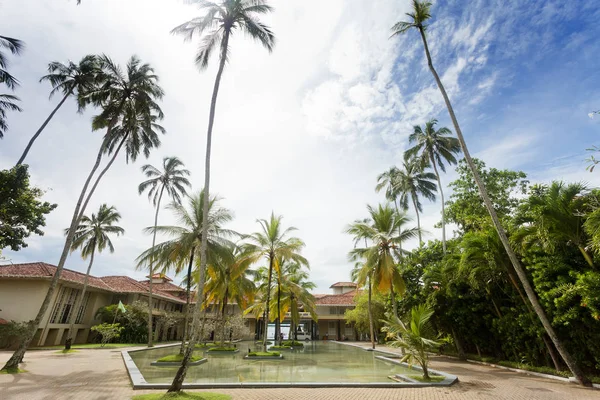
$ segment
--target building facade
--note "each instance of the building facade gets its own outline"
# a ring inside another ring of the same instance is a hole
[[[75,336],[74,343],[86,343],[90,338],[90,328],[101,322],[95,318],[97,311],[102,307],[121,302],[127,305],[137,301],[148,302],[149,288],[149,280],[137,281],[127,276],[89,277],[85,298],[78,310],[75,310],[76,302],[81,295],[85,275],[68,269],[64,269],[54,292],[48,309],[32,342],[33,346],[63,345],[68,335],[70,317],[76,312]],[[26,322],[35,318],[49,287],[50,281],[56,271],[56,266],[41,262],[0,266],[0,318],[7,321]],[[346,324],[344,316],[345,311],[354,307],[354,298],[357,293],[356,283],[348,282],[337,282],[331,286],[332,294],[314,294],[318,321],[313,321],[308,312],[301,312],[300,329],[313,340],[356,340],[358,336],[353,326]],[[153,314],[155,318],[165,312],[184,312],[186,305],[186,290],[172,283],[172,279],[160,274],[156,274],[152,277],[153,289]],[[236,303],[229,303],[226,310],[227,315],[242,314],[250,335],[242,339],[251,339],[260,337],[264,326],[262,320],[244,312]],[[183,329],[182,324],[169,328],[168,332],[162,332],[160,336],[169,340],[180,339]],[[282,331],[287,337],[289,328],[289,314],[282,323]],[[208,314],[217,314],[217,305],[211,305],[208,309]],[[160,328],[155,322],[154,329],[157,338]]]

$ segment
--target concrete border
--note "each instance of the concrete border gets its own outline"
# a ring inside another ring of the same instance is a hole
[[[243,357],[246,360],[279,360],[284,358],[283,354],[278,355],[280,356],[251,356],[247,355]]]
[[[161,362],[155,361],[157,362],[153,362],[149,365],[153,366],[166,367],[178,367],[182,364],[179,362]],[[203,358],[199,360],[194,362],[190,362],[188,366],[194,366],[203,364],[207,362],[208,360],[207,358]]]
[[[183,389],[221,389],[244,388],[248,389],[255,388],[408,388],[438,386],[449,386],[459,380],[456,376],[448,374],[435,370],[429,370],[434,374],[448,377],[444,381],[427,383],[379,382],[366,383],[360,382],[248,382],[226,383],[183,383]],[[149,390],[155,389],[160,390],[168,389],[171,385],[170,383],[153,383],[147,382],[133,361],[129,353],[131,352],[146,351],[147,348],[133,350],[125,350],[121,352],[133,389],[138,390],[144,389]],[[382,361],[402,365],[417,370],[421,369],[416,366],[409,366],[405,363],[401,363],[397,360],[389,358],[385,356],[375,356]],[[398,354],[375,350],[381,353],[391,356],[397,357]],[[356,347],[363,348],[361,346],[332,341],[338,344],[344,344]],[[175,346],[179,346],[179,344],[171,345],[157,346],[156,348]],[[445,382],[451,379],[451,383]]]

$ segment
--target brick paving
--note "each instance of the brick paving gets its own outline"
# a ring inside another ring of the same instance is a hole
[[[216,389],[211,391],[231,394],[233,399],[248,400],[299,400],[303,399],[350,400],[373,400],[412,399],[416,400],[451,399],[561,400],[570,399],[584,400],[591,399],[600,400],[600,390],[588,389],[572,384],[440,357],[433,357],[430,367],[457,375],[461,381],[451,387],[439,388],[398,388],[382,389],[360,388],[334,388],[312,389],[295,388],[275,389]],[[40,350],[27,352],[23,366],[29,373],[13,375],[0,375],[0,400],[49,400],[60,399],[95,400],[129,399],[135,394],[152,393],[156,391],[133,391],[120,354],[122,349],[89,349],[66,355],[58,354],[53,350]],[[11,352],[0,352],[0,365],[10,357]]]

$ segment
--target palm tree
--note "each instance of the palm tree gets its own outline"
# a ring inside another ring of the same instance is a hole
[[[39,136],[56,113],[70,96],[75,95],[77,100],[78,113],[82,113],[88,102],[86,99],[87,94],[94,89],[98,83],[98,77],[101,71],[98,61],[98,57],[94,55],[87,55],[80,60],[79,65],[69,60],[66,65],[56,61],[52,62],[48,65],[48,74],[42,77],[39,82],[48,81],[52,87],[50,94],[50,99],[55,93],[59,92],[63,95],[62,99],[42,124],[30,140],[23,153],[17,162],[17,165],[22,164],[35,141]]]
[[[409,142],[415,145],[406,152],[411,156],[419,158],[424,169],[427,165],[432,165],[437,179],[439,192],[440,192],[442,208],[442,242],[444,254],[446,251],[445,209],[445,201],[439,172],[437,168],[439,166],[442,172],[446,172],[445,163],[456,165],[457,161],[454,155],[460,152],[460,144],[457,138],[451,137],[452,133],[448,128],[444,127],[435,130],[436,119],[432,119],[426,123],[424,130],[419,126],[414,126],[413,132],[409,137]]]
[[[192,281],[198,282],[199,271],[193,272],[194,259],[198,260],[203,234],[204,193],[201,191],[188,197],[188,203],[187,207],[176,202],[171,203],[168,207],[172,212],[177,221],[177,225],[148,227],[144,232],[153,234],[158,233],[171,237],[171,239],[156,245],[142,253],[137,259],[137,268],[142,268],[152,262],[164,273],[171,268],[177,275],[187,266],[186,315],[182,345],[182,352],[185,343],[188,326]],[[220,197],[211,196],[208,208],[208,236],[207,240],[208,258],[211,260],[228,253],[228,247],[234,245],[225,238],[238,235],[230,230],[224,229],[223,225],[233,220],[233,214],[229,209],[219,206]],[[205,293],[204,288],[197,298],[202,299]]]
[[[388,332],[388,338],[394,339],[389,342],[392,347],[399,347],[406,351],[406,355],[400,361],[407,361],[410,363],[414,360],[421,366],[423,373],[423,379],[429,382],[430,378],[428,368],[429,361],[428,357],[428,353],[440,346],[442,342],[436,334],[430,321],[433,311],[429,306],[423,304],[412,308],[410,321],[406,324],[397,318],[386,322],[386,326],[383,329]]]
[[[225,314],[229,298],[235,300],[240,309],[246,309],[248,305],[254,303],[254,296],[256,289],[253,280],[249,278],[248,264],[241,259],[239,249],[237,246],[226,247],[227,252],[215,258],[208,264],[207,269],[208,279],[205,286],[206,300],[206,304],[219,303],[221,307],[221,344],[223,345],[225,341]]]
[[[196,56],[196,64],[201,69],[206,69],[212,54],[217,47],[219,48],[219,66],[214,84],[209,115],[207,134],[205,165],[205,180],[204,185],[206,198],[204,204],[208,206],[208,194],[210,190],[210,160],[212,136],[218,91],[225,64],[229,57],[229,41],[235,31],[240,30],[259,42],[271,53],[275,42],[274,36],[269,27],[257,20],[257,15],[270,13],[273,9],[263,0],[222,0],[219,4],[205,0],[195,0],[201,9],[206,11],[205,15],[191,20],[173,29],[172,33],[183,35],[186,40],[190,40],[196,35],[203,37]],[[180,392],[189,360],[193,349],[189,348],[168,392]],[[206,256],[207,242],[202,242],[201,253],[200,283],[198,287],[198,293],[202,293],[206,266]],[[204,210],[204,215],[208,216],[208,210]],[[206,220],[202,225],[207,227]],[[196,311],[195,318],[199,315]],[[205,231],[203,237],[207,237]]]
[[[404,293],[405,285],[397,265],[401,253],[400,243],[418,236],[419,228],[401,229],[411,220],[403,213],[397,213],[390,205],[379,205],[376,209],[368,204],[367,208],[371,219],[368,223],[358,221],[348,226],[345,232],[354,236],[356,242],[363,240],[367,240],[372,244],[363,248],[356,247],[349,254],[351,261],[364,261],[364,275],[372,274],[373,282],[381,293],[390,293],[394,316],[398,315],[395,292]]]
[[[405,155],[403,165],[403,169],[398,170],[396,178],[397,190],[398,190],[411,198],[416,215],[417,221],[419,244],[423,245],[419,211],[423,211],[422,205],[419,199],[420,195],[431,201],[435,201],[435,196],[436,186],[434,182],[435,174],[429,172],[425,172],[420,162],[406,154]]]
[[[186,195],[186,187],[190,189],[191,185],[187,177],[191,174],[188,170],[183,168],[184,164],[176,157],[165,157],[163,160],[163,171],[149,164],[142,166],[142,171],[148,179],[141,183],[138,187],[139,195],[148,189],[148,198],[152,201],[153,205],[156,209],[154,221],[154,225],[155,229],[153,233],[152,248],[154,248],[156,241],[156,230],[161,201],[164,191],[175,202],[181,204],[181,196]],[[153,310],[152,284],[153,278],[153,260],[149,260],[149,289],[148,304],[149,310]],[[148,318],[148,347],[153,347],[152,322],[153,314],[149,311]]]
[[[299,254],[305,245],[301,239],[294,237],[287,237],[289,233],[293,232],[297,228],[291,227],[284,230],[281,223],[282,216],[276,216],[273,212],[269,220],[263,219],[257,220],[262,230],[251,234],[246,237],[247,242],[242,246],[243,254],[242,259],[250,264],[255,263],[263,259],[267,260],[269,264],[267,279],[266,295],[265,302],[265,315],[269,316],[270,301],[273,271],[279,269],[279,263],[284,259],[304,265],[308,265],[308,261]],[[268,317],[264,321],[263,347],[266,352],[267,342]]]
[[[511,245],[494,208],[488,193],[469,152],[450,100],[438,74],[433,65],[425,33],[427,28],[426,22],[431,18],[430,8],[432,4],[428,1],[412,0],[412,12],[406,14],[410,20],[396,23],[392,28],[392,36],[403,34],[414,28],[418,31],[422,40],[428,65],[430,70],[443,97],[463,153],[471,171],[487,210],[491,218],[495,228],[531,303],[542,324],[569,368],[576,378],[585,386],[591,386],[591,382],[583,373],[575,361],[559,339],[537,298],[537,297],[517,256]]]
[[[46,312],[62,271],[78,225],[95,190],[102,177],[113,163],[121,148],[125,144],[127,160],[134,161],[142,151],[147,158],[152,148],[157,147],[160,143],[156,131],[165,132],[156,122],[162,118],[162,113],[156,101],[162,97],[163,91],[157,83],[158,78],[148,64],[142,64],[138,58],[132,57],[127,66],[127,76],[123,77],[121,69],[106,56],[101,56],[100,61],[104,72],[100,89],[90,95],[90,101],[102,107],[102,112],[94,118],[93,129],[106,129],[106,133],[97,155],[95,163],[84,184],[76,204],[56,271],[52,278],[46,295],[35,319],[28,327],[28,331],[24,334],[21,343],[2,369],[9,370],[17,369]],[[113,154],[113,156],[96,180],[88,193],[88,187],[105,153]]]
[[[364,262],[364,260],[356,261],[354,267],[351,272],[351,278],[353,282],[357,283],[357,287],[364,287],[366,284],[368,288],[368,310],[370,334],[372,349],[375,349],[375,342],[374,325],[372,307],[372,286],[373,274],[374,270],[372,266]]]
[[[22,109],[15,103],[20,100],[15,96],[8,94],[0,94],[0,139],[3,137],[8,128],[6,121],[6,110],[22,112]],[[4,69],[8,67],[8,62],[4,53],[0,51],[0,83],[5,83],[8,88],[14,90],[19,85],[18,80]],[[20,40],[0,35],[0,50],[5,48],[9,50],[13,54],[17,55],[20,54],[24,47],[24,43]]]
[[[91,217],[84,216],[76,230],[71,248],[71,252],[80,249],[82,258],[85,259],[89,256],[90,260],[85,277],[81,295],[78,299],[71,315],[70,320],[69,334],[65,343],[65,350],[69,350],[75,333],[74,327],[76,320],[84,301],[86,293],[91,269],[93,264],[96,251],[101,252],[107,247],[112,254],[114,251],[114,247],[108,234],[120,235],[124,233],[124,229],[115,225],[121,219],[121,215],[119,214],[114,206],[109,207],[105,204],[101,204],[97,214],[92,213]],[[65,233],[68,234],[68,228]]]

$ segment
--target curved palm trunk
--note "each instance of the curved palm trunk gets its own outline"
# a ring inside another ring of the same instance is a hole
[[[180,349],[180,354],[184,354],[185,344],[187,340],[189,319],[190,298],[191,278],[192,268],[194,257],[195,246],[191,248],[190,260],[188,266],[187,278],[186,293],[186,310],[183,329],[182,339],[182,343]]]
[[[422,240],[422,236],[420,222],[420,217],[418,208],[417,203],[416,195],[412,192],[411,196],[413,204],[416,213],[418,232],[419,240],[419,244],[421,247],[423,243]]]
[[[374,326],[372,311],[372,287],[371,276],[369,276],[368,281],[368,314],[369,318],[370,334],[372,349],[375,349]]]
[[[395,297],[395,293],[394,289],[393,278],[392,281],[390,284],[390,299],[392,303],[393,311],[393,315],[396,317],[394,318],[398,318],[398,314],[397,303]]]
[[[163,185],[160,192],[156,208],[154,223],[154,227],[152,245],[152,257],[150,258],[149,273],[150,276],[149,281],[148,311],[148,342],[147,347],[153,347],[153,282],[154,252],[156,237],[156,233],[159,210],[160,210],[160,205],[164,191],[164,185]]]
[[[221,340],[221,346],[224,346],[225,342],[225,324],[226,326],[225,318],[225,314],[228,301],[228,286],[226,289],[225,295],[222,306],[221,317],[221,329],[222,333]]]
[[[87,270],[84,280],[84,283],[81,296],[78,299],[75,306],[74,311],[70,318],[69,335],[65,343],[65,350],[69,350],[71,347],[72,341],[76,340],[75,339],[74,325],[75,325],[78,312],[83,303],[87,290],[90,273],[94,261],[95,249],[95,240],[94,242],[93,249],[90,257],[90,261]]]
[[[274,255],[270,253],[269,262],[268,283],[266,288],[267,292],[265,308],[264,330],[263,341],[263,351],[267,352],[267,337],[269,317],[269,308],[271,289],[272,279],[273,261]]]
[[[440,177],[432,151],[429,156],[431,160],[437,180],[441,198],[442,210],[442,237],[443,253],[446,254],[446,240],[445,217],[445,202],[444,197],[443,190]]]
[[[81,207],[82,214],[85,210],[85,204],[82,208],[82,203],[89,184],[101,161],[103,151],[102,147],[97,154],[96,161],[82,188],[78,201],[74,210],[72,219],[57,268],[50,282],[48,290],[36,317],[28,327],[28,331],[24,334],[18,348],[4,366],[1,370],[16,370],[33,338],[39,326],[41,321],[45,315],[55,290],[71,247],[74,235],[81,218],[79,216]]]
[[[203,208],[202,237],[200,257],[200,280],[198,286],[198,299],[202,298],[204,290],[206,264],[208,227],[208,213],[210,182],[210,162],[212,135],[217,99],[221,78],[224,68],[227,55],[228,45],[230,30],[225,30],[222,43],[219,68],[217,74],[214,85],[209,116],[209,121],[207,133],[205,168],[204,201]],[[192,355],[196,339],[193,333],[190,345],[185,353],[181,366],[178,370],[170,387],[167,392],[180,392],[187,372],[189,360]],[[194,330],[196,327],[199,312],[200,302],[194,313],[193,322]]]
[[[472,160],[449,98],[441,81],[433,65],[429,51],[423,27],[419,26],[419,30],[423,43],[429,68],[438,86],[443,97],[454,127],[464,155],[475,180],[484,203],[496,230],[527,295],[527,296],[546,331],[565,362],[575,377],[582,385],[591,386],[591,382],[583,373],[575,361],[559,339],[547,316],[540,303],[516,254],[513,250],[497,215],[486,189]]]
[[[276,340],[278,345],[281,346],[282,344],[281,326],[281,322],[280,318],[281,314],[280,310],[281,310],[280,298],[281,290],[281,281],[280,276],[278,276],[278,280],[277,301],[277,310],[276,331]]]
[[[28,153],[36,140],[53,117],[55,114],[61,107],[67,99],[73,92],[73,88],[71,88],[54,109],[33,136],[30,140],[23,153],[17,162],[17,166],[23,163]]]

